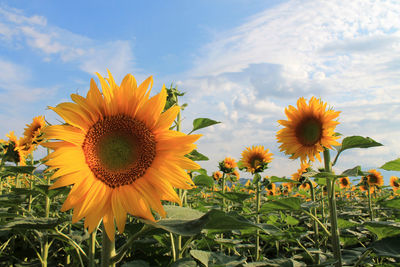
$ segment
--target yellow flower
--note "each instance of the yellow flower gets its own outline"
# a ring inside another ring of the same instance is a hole
[[[35,142],[37,138],[41,135],[42,131],[45,126],[46,123],[45,122],[44,116],[36,116],[38,117],[34,117],[32,123],[30,124],[26,124],[27,128],[24,129],[24,138],[25,138],[31,142]]]
[[[391,176],[390,179],[390,186],[394,189],[392,190],[396,189],[396,190],[400,188],[400,185],[399,178],[395,176]]]
[[[50,108],[63,118],[68,125],[50,125],[43,130],[46,139],[57,139],[61,141],[47,143],[42,145],[55,150],[46,158],[50,170],[56,170],[51,179],[59,178],[50,188],[56,188],[74,184],[62,207],[62,212],[73,208],[73,223],[85,218],[84,226],[92,232],[102,218],[108,237],[113,241],[115,232],[114,219],[120,233],[124,231],[127,213],[154,221],[150,208],[162,216],[166,215],[160,200],[166,200],[181,203],[173,187],[188,189],[193,188],[193,183],[185,169],[193,170],[201,167],[184,156],[196,147],[194,143],[201,135],[189,135],[168,129],[181,109],[176,105],[162,113],[166,102],[167,93],[164,85],[160,93],[149,99],[150,92],[153,82],[152,76],[145,80],[141,85],[137,86],[135,78],[131,74],[126,75],[119,87],[109,72],[109,78],[105,79],[98,74],[102,89],[102,94],[92,78],[86,98],[76,94],[71,95],[73,102],[62,103]]]
[[[349,178],[347,177],[341,177],[343,178],[339,178],[339,185],[341,189],[347,189],[345,188],[349,189],[350,187],[350,183],[351,185]]]
[[[220,180],[218,179],[222,178],[222,173],[218,171],[213,172],[213,176],[212,174],[214,180]]]
[[[242,158],[241,160],[243,164],[247,171],[253,174],[256,172],[261,172],[266,168],[267,164],[271,162],[272,160],[272,153],[268,153],[270,149],[264,149],[264,146],[253,146],[251,147],[252,148],[248,147],[242,152]]]
[[[383,177],[380,172],[379,172],[374,169],[367,171],[371,174],[367,175],[367,182],[369,185],[370,186],[382,186],[384,184]]]
[[[24,140],[21,136],[18,140],[13,130],[10,133],[6,135],[9,139],[7,143],[7,149],[5,157],[6,161],[11,161],[20,165],[21,166],[25,166],[26,164],[26,157],[27,155],[23,149],[24,147]]]
[[[236,167],[237,167],[237,163],[236,162],[233,158],[228,157],[226,158],[225,158],[223,162],[224,162],[224,167],[228,169],[232,169]]]
[[[305,99],[302,97],[297,100],[297,109],[290,105],[285,111],[288,120],[280,120],[277,122],[286,127],[278,131],[277,136],[278,142],[282,143],[279,148],[287,154],[291,155],[290,159],[296,159],[300,157],[301,161],[304,162],[308,159],[314,161],[315,157],[321,162],[320,152],[323,152],[324,147],[332,149],[332,145],[341,145],[335,140],[340,137],[334,136],[335,132],[334,131],[339,122],[335,120],[339,115],[339,112],[330,109],[326,110],[327,104],[316,98],[312,97],[307,104]]]
[[[311,167],[310,166],[309,164],[305,162],[301,162],[301,166],[300,167],[297,171],[296,173],[292,174],[292,180],[296,181],[300,181],[301,176],[305,173],[307,172],[307,168]]]

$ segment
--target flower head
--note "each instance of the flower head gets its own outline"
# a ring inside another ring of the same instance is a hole
[[[367,178],[367,182],[369,185],[370,186],[382,186],[384,182],[383,179],[383,177],[380,172],[379,172],[374,169],[367,171],[370,173],[366,176]]]
[[[181,203],[173,187],[191,189],[194,184],[185,170],[192,170],[200,168],[198,164],[184,156],[189,153],[196,147],[194,143],[201,135],[189,135],[169,129],[180,109],[177,105],[162,113],[165,106],[167,93],[164,86],[159,94],[149,98],[153,80],[151,76],[138,86],[134,77],[130,74],[126,75],[119,87],[116,83],[109,72],[109,78],[105,79],[98,74],[102,90],[100,91],[93,79],[86,97],[75,94],[70,95],[74,102],[63,103],[50,108],[63,118],[67,124],[47,126],[44,130],[44,138],[60,140],[41,144],[54,150],[46,159],[50,170],[56,170],[51,179],[58,178],[51,188],[74,185],[62,207],[62,211],[73,209],[73,223],[85,218],[84,226],[92,232],[102,218],[109,239],[114,240],[114,220],[121,234],[124,230],[127,213],[153,221],[152,209],[162,216],[166,215],[160,200],[165,200]]]
[[[264,171],[269,163],[272,161],[272,153],[268,153],[270,149],[264,149],[264,146],[253,146],[251,147],[252,148],[248,147],[242,152],[242,158],[241,160],[243,164],[247,171],[253,174],[255,173]]]
[[[213,175],[213,179],[218,181],[221,177],[222,179],[222,175],[224,175],[219,171],[215,171],[214,173],[213,171],[212,177]]]
[[[348,177],[341,177],[343,178],[339,178],[339,185],[341,189],[349,189],[351,185],[350,181]]]
[[[286,127],[278,131],[277,136],[278,142],[282,143],[280,146],[280,151],[283,151],[290,156],[291,159],[295,159],[300,158],[303,163],[308,159],[313,162],[316,158],[321,161],[320,152],[324,151],[324,147],[332,149],[332,145],[341,145],[336,141],[339,137],[336,136],[334,131],[339,122],[335,120],[339,115],[339,112],[330,109],[326,110],[327,104],[316,98],[312,97],[307,104],[305,99],[302,97],[297,100],[297,108],[290,106],[284,110],[288,119],[289,120],[280,120],[277,122]]]
[[[226,157],[223,161],[219,162],[219,167],[222,172],[227,174],[232,173],[237,166],[237,165],[236,161],[232,158],[228,157]]]

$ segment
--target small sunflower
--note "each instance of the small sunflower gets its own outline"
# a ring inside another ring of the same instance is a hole
[[[227,174],[232,173],[237,166],[237,165],[236,161],[232,158],[228,157],[226,157],[223,161],[219,162],[219,167],[222,172]]]
[[[216,171],[212,173],[214,174],[212,175],[214,180],[218,180],[217,181],[221,178],[222,178],[222,173],[220,171]]]
[[[400,183],[399,178],[395,176],[391,176],[390,179],[390,185],[393,189],[397,189],[396,190],[400,188]]]
[[[303,174],[307,172],[307,170],[311,165],[305,162],[301,162],[301,166],[300,167],[297,171],[296,173],[292,174],[292,180],[296,181],[300,181],[301,178]]]
[[[249,147],[245,149],[242,153],[242,158],[241,160],[243,164],[247,171],[253,174],[255,173],[264,171],[267,166],[272,160],[272,153],[268,153],[270,149],[264,149],[264,146],[252,146],[251,148]]]
[[[17,137],[14,132],[15,131],[12,131],[6,135],[9,139],[5,147],[6,147],[4,158],[6,162],[7,161],[13,162],[21,166],[25,166],[26,165],[26,161],[27,153],[23,150],[24,146],[24,140],[22,137],[18,138]]]
[[[42,134],[42,130],[43,130],[46,124],[45,121],[44,116],[36,116],[38,117],[34,117],[32,122],[31,124],[27,124],[24,133],[24,138],[25,138],[31,142],[33,143],[37,141],[38,137]]]
[[[341,145],[336,141],[339,137],[336,136],[334,131],[339,122],[335,120],[339,115],[340,112],[336,111],[330,109],[326,110],[327,104],[316,98],[312,97],[307,104],[305,99],[302,97],[297,100],[297,109],[290,105],[285,111],[288,120],[279,120],[278,123],[285,127],[277,132],[277,136],[278,142],[282,143],[279,148],[291,157],[291,159],[296,159],[300,157],[301,161],[304,162],[308,159],[313,162],[316,158],[321,162],[320,152],[324,152],[324,147],[331,149],[333,145]]]
[[[275,196],[276,194],[276,185],[275,183],[272,183],[268,184],[268,186],[266,186],[267,195],[271,196]]]
[[[349,178],[347,177],[343,177],[339,178],[339,185],[341,189],[349,189],[351,185],[349,184],[351,184]]]
[[[367,171],[371,174],[367,175],[367,183],[368,183],[370,187],[377,186],[382,186],[384,184],[383,177],[380,172],[379,172],[374,169]]]
[[[198,164],[184,156],[189,153],[196,147],[194,143],[201,135],[189,135],[169,129],[180,109],[177,105],[162,113],[166,103],[167,92],[164,86],[159,94],[149,98],[153,80],[151,76],[138,86],[134,77],[130,74],[126,75],[120,86],[116,84],[110,72],[107,80],[98,74],[102,90],[100,91],[93,79],[86,97],[75,94],[70,95],[75,103],[67,102],[50,108],[65,120],[66,124],[49,126],[44,129],[44,138],[60,140],[41,144],[55,151],[46,157],[49,170],[56,170],[51,179],[57,179],[51,189],[73,185],[71,190],[61,209],[63,211],[73,209],[72,223],[75,223],[85,217],[84,225],[91,233],[102,219],[108,237],[113,241],[115,232],[114,219],[120,233],[124,232],[127,213],[153,221],[152,209],[162,216],[166,215],[160,200],[166,200],[180,203],[180,199],[173,188],[191,189],[194,184],[185,170],[192,170],[201,168]]]

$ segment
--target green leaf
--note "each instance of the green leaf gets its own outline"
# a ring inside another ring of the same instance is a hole
[[[367,148],[371,147],[382,146],[383,145],[379,143],[369,137],[355,136],[351,136],[343,139],[341,146],[337,146],[337,154],[334,160],[332,165],[335,165],[339,155],[344,151],[348,149],[357,148]]]
[[[303,267],[307,266],[305,263],[301,262],[291,259],[282,258],[279,258],[275,259],[268,259],[261,262],[253,262],[246,264],[242,265],[245,267],[291,267]]]
[[[195,261],[191,258],[184,258],[176,261],[171,264],[170,267],[196,267],[198,266],[196,261]]]
[[[387,200],[383,200],[379,201],[379,204],[382,206],[389,208],[400,209],[400,198],[395,198],[393,199]]]
[[[121,267],[150,267],[149,263],[145,261],[141,260],[136,260],[128,262],[127,262],[121,265]]]
[[[213,266],[217,265],[218,266],[237,266],[241,264],[246,263],[245,262],[247,258],[246,257],[236,256],[228,256],[220,253],[205,251],[192,249],[190,252],[191,256],[199,261],[207,267],[210,265]]]
[[[193,121],[193,128],[191,132],[188,134],[190,134],[195,131],[213,125],[220,123],[222,123],[211,119],[205,118],[198,118]]]
[[[214,193],[222,197],[234,202],[241,203],[247,199],[251,197],[253,196],[247,193],[233,192],[226,192],[225,194],[219,191],[215,191]]]
[[[37,168],[34,166],[3,166],[2,169],[1,173],[1,177],[14,176],[15,176],[18,174],[33,174],[33,171]]]
[[[193,178],[193,182],[198,186],[205,186],[210,188],[213,187],[214,183],[214,182],[213,178],[207,175],[200,174],[202,175],[198,175]]]
[[[296,184],[300,182],[296,181],[295,181],[291,179],[283,178],[275,176],[272,176],[268,179],[273,183],[281,182],[283,183],[287,182]]]
[[[3,225],[1,230],[9,230],[13,229],[18,230],[37,230],[52,229],[61,223],[62,223],[67,220],[66,219],[60,218],[40,218],[29,217],[25,218],[14,218],[13,221],[8,222],[7,224]]]
[[[353,222],[340,218],[337,218],[338,227],[341,229],[351,228],[352,227],[357,226],[360,224]]]
[[[400,258],[400,236],[392,236],[394,237],[389,237],[372,243],[370,247],[371,247],[378,256]]]
[[[271,211],[286,210],[300,210],[301,208],[301,200],[298,198],[294,197],[290,197],[288,198],[284,198],[277,200],[267,202],[262,205],[260,211],[263,213],[267,213]]]
[[[167,217],[157,222],[158,223],[141,219],[140,220],[156,228],[160,228],[173,233],[185,236],[190,236],[198,234],[204,229],[216,230],[221,231],[237,230],[255,228],[261,229],[268,232],[268,225],[258,225],[248,220],[235,212],[226,213],[222,211],[213,209],[205,214],[199,211],[185,207],[171,206],[167,205],[163,207],[167,213]]]
[[[398,159],[387,162],[382,166],[379,168],[389,171],[400,171],[400,158],[398,158]]]
[[[358,176],[362,176],[366,175],[361,171],[361,166],[358,166],[354,167],[355,168],[345,170],[341,175],[344,176],[350,176],[354,177]]]
[[[372,222],[365,222],[364,224],[367,229],[372,232],[377,236],[378,240],[380,240],[384,238],[393,236],[398,235],[400,235],[400,224],[386,221],[376,221]]]
[[[210,159],[204,155],[200,153],[196,150],[194,150],[188,154],[184,155],[188,158],[194,161],[206,161]]]

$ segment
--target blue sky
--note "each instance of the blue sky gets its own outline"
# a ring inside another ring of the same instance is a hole
[[[353,135],[369,136],[386,146],[380,148],[360,149],[344,152],[337,165],[337,172],[360,164],[364,169],[377,168],[387,161],[399,158],[400,112],[400,3],[396,1],[308,1],[258,1],[230,0],[208,1],[161,1],[154,1],[103,1],[1,1],[0,9],[0,133],[3,137],[12,130],[21,135],[25,124],[30,122],[32,117],[43,114],[50,122],[56,122],[57,116],[45,108],[68,100],[71,93],[85,94],[95,71],[105,75],[108,67],[118,82],[128,73],[132,73],[140,82],[150,75],[155,77],[154,91],[173,82],[187,93],[184,100],[190,105],[184,112],[184,128],[189,131],[195,117],[208,117],[224,122],[202,131],[204,135],[198,143],[198,150],[212,159],[202,165],[210,171],[217,170],[217,162],[227,156],[238,159],[246,146],[263,145],[274,153],[274,160],[266,175],[289,175],[297,170],[299,162],[290,160],[278,150],[275,135],[280,128],[276,120],[285,119],[284,108],[295,103],[298,98],[316,96],[327,102],[336,110],[342,111],[337,130],[346,136]],[[386,176],[399,174],[389,171]]]

